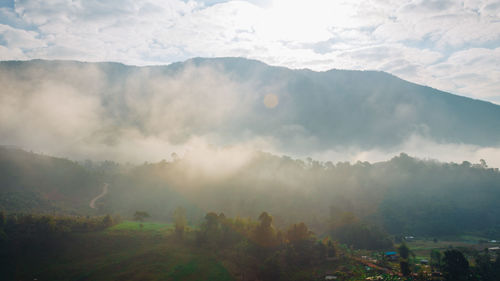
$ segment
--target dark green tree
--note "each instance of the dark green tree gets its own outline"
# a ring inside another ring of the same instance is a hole
[[[494,274],[493,262],[491,261],[490,254],[487,248],[482,252],[476,253],[475,257],[474,258],[475,262],[475,266],[472,269],[472,274],[474,278],[474,280],[478,280],[485,281],[496,280]]]
[[[401,273],[405,276],[409,276],[409,275],[411,272],[409,264],[409,259],[410,251],[406,244],[404,242],[398,247],[398,251],[400,256],[400,265]]]
[[[259,217],[260,224],[256,227],[254,235],[255,236],[255,240],[257,244],[263,247],[269,247],[274,246],[276,241],[273,228],[272,225],[273,218],[267,212],[263,212]]]
[[[410,252],[410,251],[406,244],[404,242],[399,246],[398,250],[399,254],[402,259],[408,260]]]
[[[208,212],[204,218],[205,220],[201,226],[199,231],[196,234],[196,242],[200,245],[207,245],[213,248],[217,246],[220,234],[219,222],[219,218],[217,214],[213,212]]]
[[[0,211],[0,229],[4,229],[3,228],[6,222],[6,216],[4,212],[2,211]]]
[[[443,273],[446,280],[451,281],[462,281],[469,280],[469,272],[470,274],[469,264],[463,253],[455,249],[451,249],[444,252],[443,263]]]
[[[430,264],[433,269],[440,269],[441,267],[442,253],[438,250],[435,249],[431,251],[430,256]]]
[[[302,221],[301,223],[290,226],[286,234],[286,239],[288,243],[286,250],[286,254],[288,262],[294,266],[299,267],[308,265],[319,257],[320,253],[319,254],[317,250],[322,251],[326,254],[326,248],[321,249],[321,248],[316,247],[315,242],[314,235]],[[323,244],[320,245],[324,246]]]
[[[273,256],[268,258],[263,262],[263,263],[259,271],[259,276],[261,280],[266,281],[276,281],[283,280],[283,272],[277,256]]]
[[[495,280],[500,280],[500,253],[497,253],[497,256],[495,261],[492,266],[493,268],[493,273]]]
[[[400,266],[401,272],[403,275],[404,276],[409,276],[411,272],[408,261],[406,260],[401,260],[400,262]]]

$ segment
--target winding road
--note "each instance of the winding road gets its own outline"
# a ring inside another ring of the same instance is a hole
[[[108,193],[108,188],[109,184],[105,183],[104,182],[103,189],[102,193],[97,196],[91,200],[89,204],[90,208],[96,209],[96,208],[95,204],[97,200],[104,196]]]

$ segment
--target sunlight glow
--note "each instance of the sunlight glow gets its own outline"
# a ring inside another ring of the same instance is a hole
[[[279,101],[278,97],[274,94],[270,93],[265,96],[263,101],[265,106],[268,108],[274,108],[278,105]]]

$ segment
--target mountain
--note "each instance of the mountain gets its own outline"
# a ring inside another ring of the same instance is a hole
[[[455,95],[405,81],[385,72],[334,70],[317,72],[305,69],[295,70],[267,65],[258,61],[239,58],[198,58],[165,66],[129,66],[117,63],[89,63],[70,61],[0,61],[0,113],[0,143],[17,145],[31,149],[79,158],[110,159],[129,154],[134,156],[117,160],[143,161],[160,154],[168,155],[177,148],[195,140],[217,145],[259,144],[262,149],[290,155],[304,155],[319,154],[329,150],[342,151],[354,148],[361,150],[384,149],[400,145],[415,136],[441,144],[462,144],[486,147],[500,146],[500,106],[491,103]]]
[[[94,174],[77,163],[69,160],[24,151],[15,147],[0,146],[0,211],[17,212],[24,213],[29,212],[79,214],[88,213],[90,209],[88,205],[90,200],[97,194],[101,192],[102,178],[98,174]]]
[[[308,70],[294,70],[266,65],[257,61],[233,58],[220,59],[192,59],[193,64],[198,66],[219,67],[233,79],[240,82],[251,81],[261,93],[266,93],[265,89],[275,86],[274,93],[284,97],[283,108],[284,116],[280,115],[278,120],[270,120],[265,116],[251,127],[261,131],[265,135],[272,135],[279,126],[298,126],[316,139],[321,147],[355,144],[366,147],[395,145],[415,133],[419,134],[444,142],[465,143],[481,145],[500,145],[500,106],[491,103],[455,95],[405,81],[387,73],[375,71],[330,70],[323,72],[316,72]],[[265,112],[256,110],[258,114],[266,116]],[[262,124],[266,122],[270,122],[264,130]]]
[[[500,233],[500,210],[497,206],[500,199],[500,174],[497,168],[488,168],[485,164],[447,163],[418,159],[402,154],[390,160],[371,164],[366,162],[351,163],[341,162],[336,164],[311,160],[304,161],[256,151],[239,169],[215,175],[192,166],[191,159],[183,158],[170,162],[147,163],[134,166],[106,162],[100,163],[92,162],[80,163],[12,148],[0,147],[0,209],[9,213],[48,213],[86,215],[91,214],[118,214],[127,219],[137,210],[147,211],[155,221],[171,221],[173,211],[180,206],[186,209],[187,218],[191,224],[198,224],[207,212],[214,211],[232,217],[257,217],[265,210],[274,216],[274,225],[284,228],[297,221],[303,221],[318,234],[327,234],[335,226],[342,225],[344,218],[357,218],[363,223],[380,226],[395,235],[408,234],[431,237],[453,236],[467,234],[496,239]],[[89,207],[89,202],[101,193],[104,182],[109,185],[109,192],[99,199],[94,210]]]

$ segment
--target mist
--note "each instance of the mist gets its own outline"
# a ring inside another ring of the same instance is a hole
[[[347,74],[370,80],[381,75],[391,89],[402,83],[380,74],[368,72],[336,73],[328,91],[322,90],[328,82],[321,80],[330,72],[316,72],[270,67],[254,61],[216,59],[212,60],[193,60],[164,67],[136,67],[113,63],[89,63],[46,61],[16,62],[2,62],[0,69],[0,143],[7,145],[12,144],[28,150],[79,160],[87,159],[137,163],[171,160],[172,153],[182,156],[187,155],[193,165],[203,167],[221,166],[218,170],[230,169],[228,162],[241,166],[251,153],[262,151],[304,159],[310,157],[323,161],[364,161],[375,162],[387,160],[402,152],[421,158],[460,163],[464,161],[477,162],[483,158],[490,166],[500,167],[500,150],[495,132],[481,130],[485,136],[477,135],[473,128],[488,125],[463,122],[463,128],[456,128],[448,138],[442,137],[440,128],[449,124],[458,117],[431,112],[433,120],[425,120],[424,103],[427,93],[422,94],[424,101],[418,96],[402,95],[404,100],[389,101],[390,92],[383,96],[383,89],[374,84],[368,93],[355,88]],[[411,85],[402,84],[402,91],[408,92]],[[443,101],[435,100],[431,106],[437,107]],[[434,94],[433,100],[441,94]],[[465,137],[460,136],[463,129]],[[346,103],[354,108],[347,108]]]

